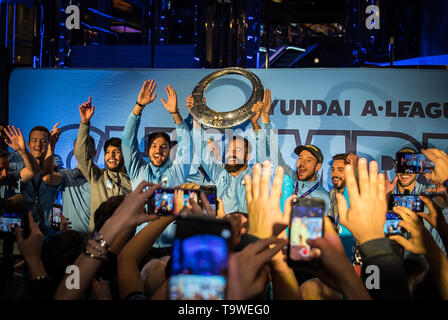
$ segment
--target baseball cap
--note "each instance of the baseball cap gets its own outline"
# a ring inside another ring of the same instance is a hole
[[[301,151],[306,150],[308,151],[316,157],[319,163],[322,163],[324,158],[322,153],[320,149],[314,145],[298,145],[294,150],[294,152],[298,155],[299,155]]]
[[[400,149],[397,153],[407,153],[416,154],[417,152],[416,150],[410,147],[404,147]]]

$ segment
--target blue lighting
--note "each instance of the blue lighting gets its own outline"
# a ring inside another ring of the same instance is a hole
[[[196,61],[200,61],[200,58],[196,57],[194,57],[195,62]]]
[[[178,23],[182,23],[182,20],[180,19],[179,18]]]
[[[253,20],[254,18],[255,17],[249,16],[248,15],[248,20]]]
[[[116,18],[107,14],[104,13],[97,10],[96,9],[88,8],[88,10],[99,15],[115,20],[122,22],[125,21],[124,19]]]

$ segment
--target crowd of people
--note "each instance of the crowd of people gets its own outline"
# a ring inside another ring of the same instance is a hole
[[[139,147],[138,133],[142,114],[156,99],[156,82],[148,79],[144,83],[126,122],[122,138],[112,137],[104,143],[104,168],[100,168],[94,161],[97,152],[90,128],[95,109],[91,97],[79,107],[80,123],[73,150],[78,167],[64,170],[61,158],[54,153],[61,133],[57,123],[51,130],[39,125],[32,129],[26,142],[21,130],[12,125],[2,128],[0,156],[0,203],[2,216],[10,217],[9,213],[23,213],[21,226],[6,227],[2,235],[17,242],[24,264],[20,281],[10,272],[0,274],[4,299],[57,299],[112,300],[168,299],[173,262],[172,254],[178,219],[203,217],[212,225],[214,220],[226,220],[232,228],[227,265],[220,274],[225,277],[225,299],[296,299],[336,300],[347,299],[448,299],[448,263],[446,252],[448,241],[448,224],[443,212],[448,206],[448,155],[440,149],[417,149],[406,146],[396,153],[423,154],[435,167],[422,174],[428,185],[418,183],[418,173],[399,173],[391,182],[387,174],[379,172],[377,163],[350,153],[335,154],[330,162],[333,187],[329,193],[322,185],[319,173],[325,158],[317,145],[299,145],[293,150],[297,156],[296,169],[287,165],[280,151],[276,131],[270,119],[271,92],[266,88],[263,100],[253,105],[251,122],[255,139],[254,146],[247,138],[237,135],[229,136],[222,158],[220,145],[206,135],[206,129],[194,119],[190,128],[179,112],[176,92],[169,84],[165,91],[168,98],[160,100],[174,120],[177,143],[174,153],[170,135],[164,132],[152,132],[147,137],[146,161]],[[319,263],[307,268],[296,268],[287,261],[291,209],[300,199],[320,199],[324,206],[321,236],[306,240]],[[168,205],[166,193],[156,205],[171,214],[150,211],[149,200],[158,188],[176,188],[175,200]],[[414,195],[424,204],[422,212],[395,204],[393,200],[396,195]],[[400,217],[396,225],[406,232],[389,233],[385,227],[388,216]],[[216,186],[216,204],[212,206],[201,189],[206,186]],[[198,195],[184,203],[183,190],[198,190]],[[53,217],[59,195],[63,217]],[[195,99],[190,95],[185,102],[190,113]],[[79,271],[79,281],[73,280],[73,268]],[[255,165],[249,165],[250,154],[255,154]],[[372,270],[378,270],[378,277],[372,280]],[[176,297],[190,296],[184,292],[177,292]],[[55,228],[54,219],[61,221]]]

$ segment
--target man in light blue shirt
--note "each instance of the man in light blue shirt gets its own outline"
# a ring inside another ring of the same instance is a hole
[[[147,151],[150,161],[149,163],[145,161],[139,149],[137,135],[140,124],[142,112],[145,106],[153,102],[156,97],[155,89],[156,85],[153,79],[144,82],[136,103],[132,111],[129,116],[124,129],[122,143],[122,149],[125,166],[131,181],[132,189],[135,189],[143,180],[148,181],[156,184],[161,182],[163,187],[174,187],[179,186],[185,182],[188,176],[192,162],[191,141],[190,132],[179,113],[176,93],[170,85],[165,89],[168,96],[168,100],[161,99],[164,106],[174,119],[178,143],[177,146],[176,157],[174,161],[169,160],[171,138],[165,132],[155,132],[150,134],[148,138],[148,144],[149,148]],[[169,246],[174,238],[175,225],[172,223],[164,231],[154,245],[156,247],[164,247]],[[138,227],[137,232],[143,228],[147,224],[144,224]]]
[[[271,105],[271,94],[269,89],[266,89],[265,97],[262,108],[260,130],[258,130],[258,139],[265,142],[266,149],[259,152],[261,161],[266,159],[270,159],[274,166],[283,166],[285,174],[282,190],[282,194],[281,203],[284,203],[287,198],[295,193],[298,197],[309,198],[317,198],[322,199],[325,203],[327,213],[331,207],[331,203],[329,194],[321,185],[319,172],[322,166],[324,158],[320,149],[314,145],[309,145],[297,146],[294,151],[298,156],[296,167],[296,171],[287,165],[280,151],[278,144],[278,138],[275,134],[269,117],[269,113]]]
[[[195,148],[195,156],[200,159],[201,166],[211,180],[211,184],[216,185],[217,191],[217,196],[223,203],[225,215],[236,212],[243,213],[248,213],[246,198],[246,192],[244,184],[244,176],[247,174],[251,175],[253,168],[248,164],[252,150],[249,140],[241,136],[235,135],[231,136],[228,140],[225,156],[225,161],[224,165],[212,152],[212,147],[208,142],[204,134],[204,130],[200,124],[194,120],[193,131],[193,141]],[[259,150],[265,149],[265,145],[259,145],[265,141],[259,139],[258,132],[258,119],[262,102],[257,102],[252,109],[254,113],[250,120],[254,129],[256,143],[255,158],[256,162],[260,162]],[[192,104],[187,102],[187,106],[190,110]]]
[[[74,169],[65,169],[58,171],[54,171],[45,176],[43,180],[47,183],[57,188],[61,191],[62,204],[63,208],[63,214],[71,224],[71,229],[83,233],[89,233],[91,209],[90,185],[88,181],[81,172],[78,165],[78,167]],[[94,140],[90,135],[89,138],[89,151],[92,158],[95,156],[96,152]]]
[[[23,185],[23,194],[25,201],[25,206],[27,210],[31,210],[33,215],[34,220],[38,223],[44,235],[51,234],[51,223],[50,218],[52,211],[52,204],[56,201],[58,194],[58,190],[52,186],[48,185],[42,181],[42,177],[46,176],[45,172],[49,171],[49,168],[56,166],[52,157],[46,157],[49,153],[54,151],[54,147],[60,135],[60,129],[55,125],[51,132],[45,127],[41,126],[36,126],[30,131],[28,145],[31,154],[37,162],[41,171]]]

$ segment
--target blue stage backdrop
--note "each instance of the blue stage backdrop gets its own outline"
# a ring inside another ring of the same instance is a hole
[[[325,188],[331,189],[330,170],[331,155],[352,151],[362,156],[379,161],[383,170],[392,169],[394,153],[403,146],[411,144],[418,148],[422,145],[428,144],[448,151],[448,72],[441,70],[344,69],[253,69],[266,87],[272,90],[272,121],[279,130],[279,141],[285,160],[294,168],[297,157],[292,151],[297,144],[315,144],[321,148],[325,158],[322,174]],[[73,154],[73,145],[80,120],[78,106],[92,96],[95,112],[92,122],[92,134],[98,146],[97,162],[102,167],[104,154],[102,148],[105,140],[113,136],[121,137],[126,120],[133,107],[144,79],[154,78],[157,83],[157,100],[144,110],[139,134],[142,152],[144,148],[144,134],[154,130],[171,130],[174,126],[171,116],[165,110],[159,98],[166,98],[165,87],[170,83],[177,92],[180,111],[185,119],[188,114],[184,101],[199,81],[213,70],[197,69],[159,69],[97,70],[85,69],[57,70],[17,69],[11,74],[9,86],[9,123],[21,128],[26,136],[34,125],[43,125],[51,129],[56,122],[61,122],[62,135],[55,152],[62,156],[66,168],[77,166]],[[227,76],[217,80],[210,85],[206,92],[207,104],[216,110],[227,111],[242,105],[250,96],[252,90],[250,82],[241,76]],[[249,135],[251,127],[249,123],[238,128]],[[218,134],[215,139],[222,142]]]

